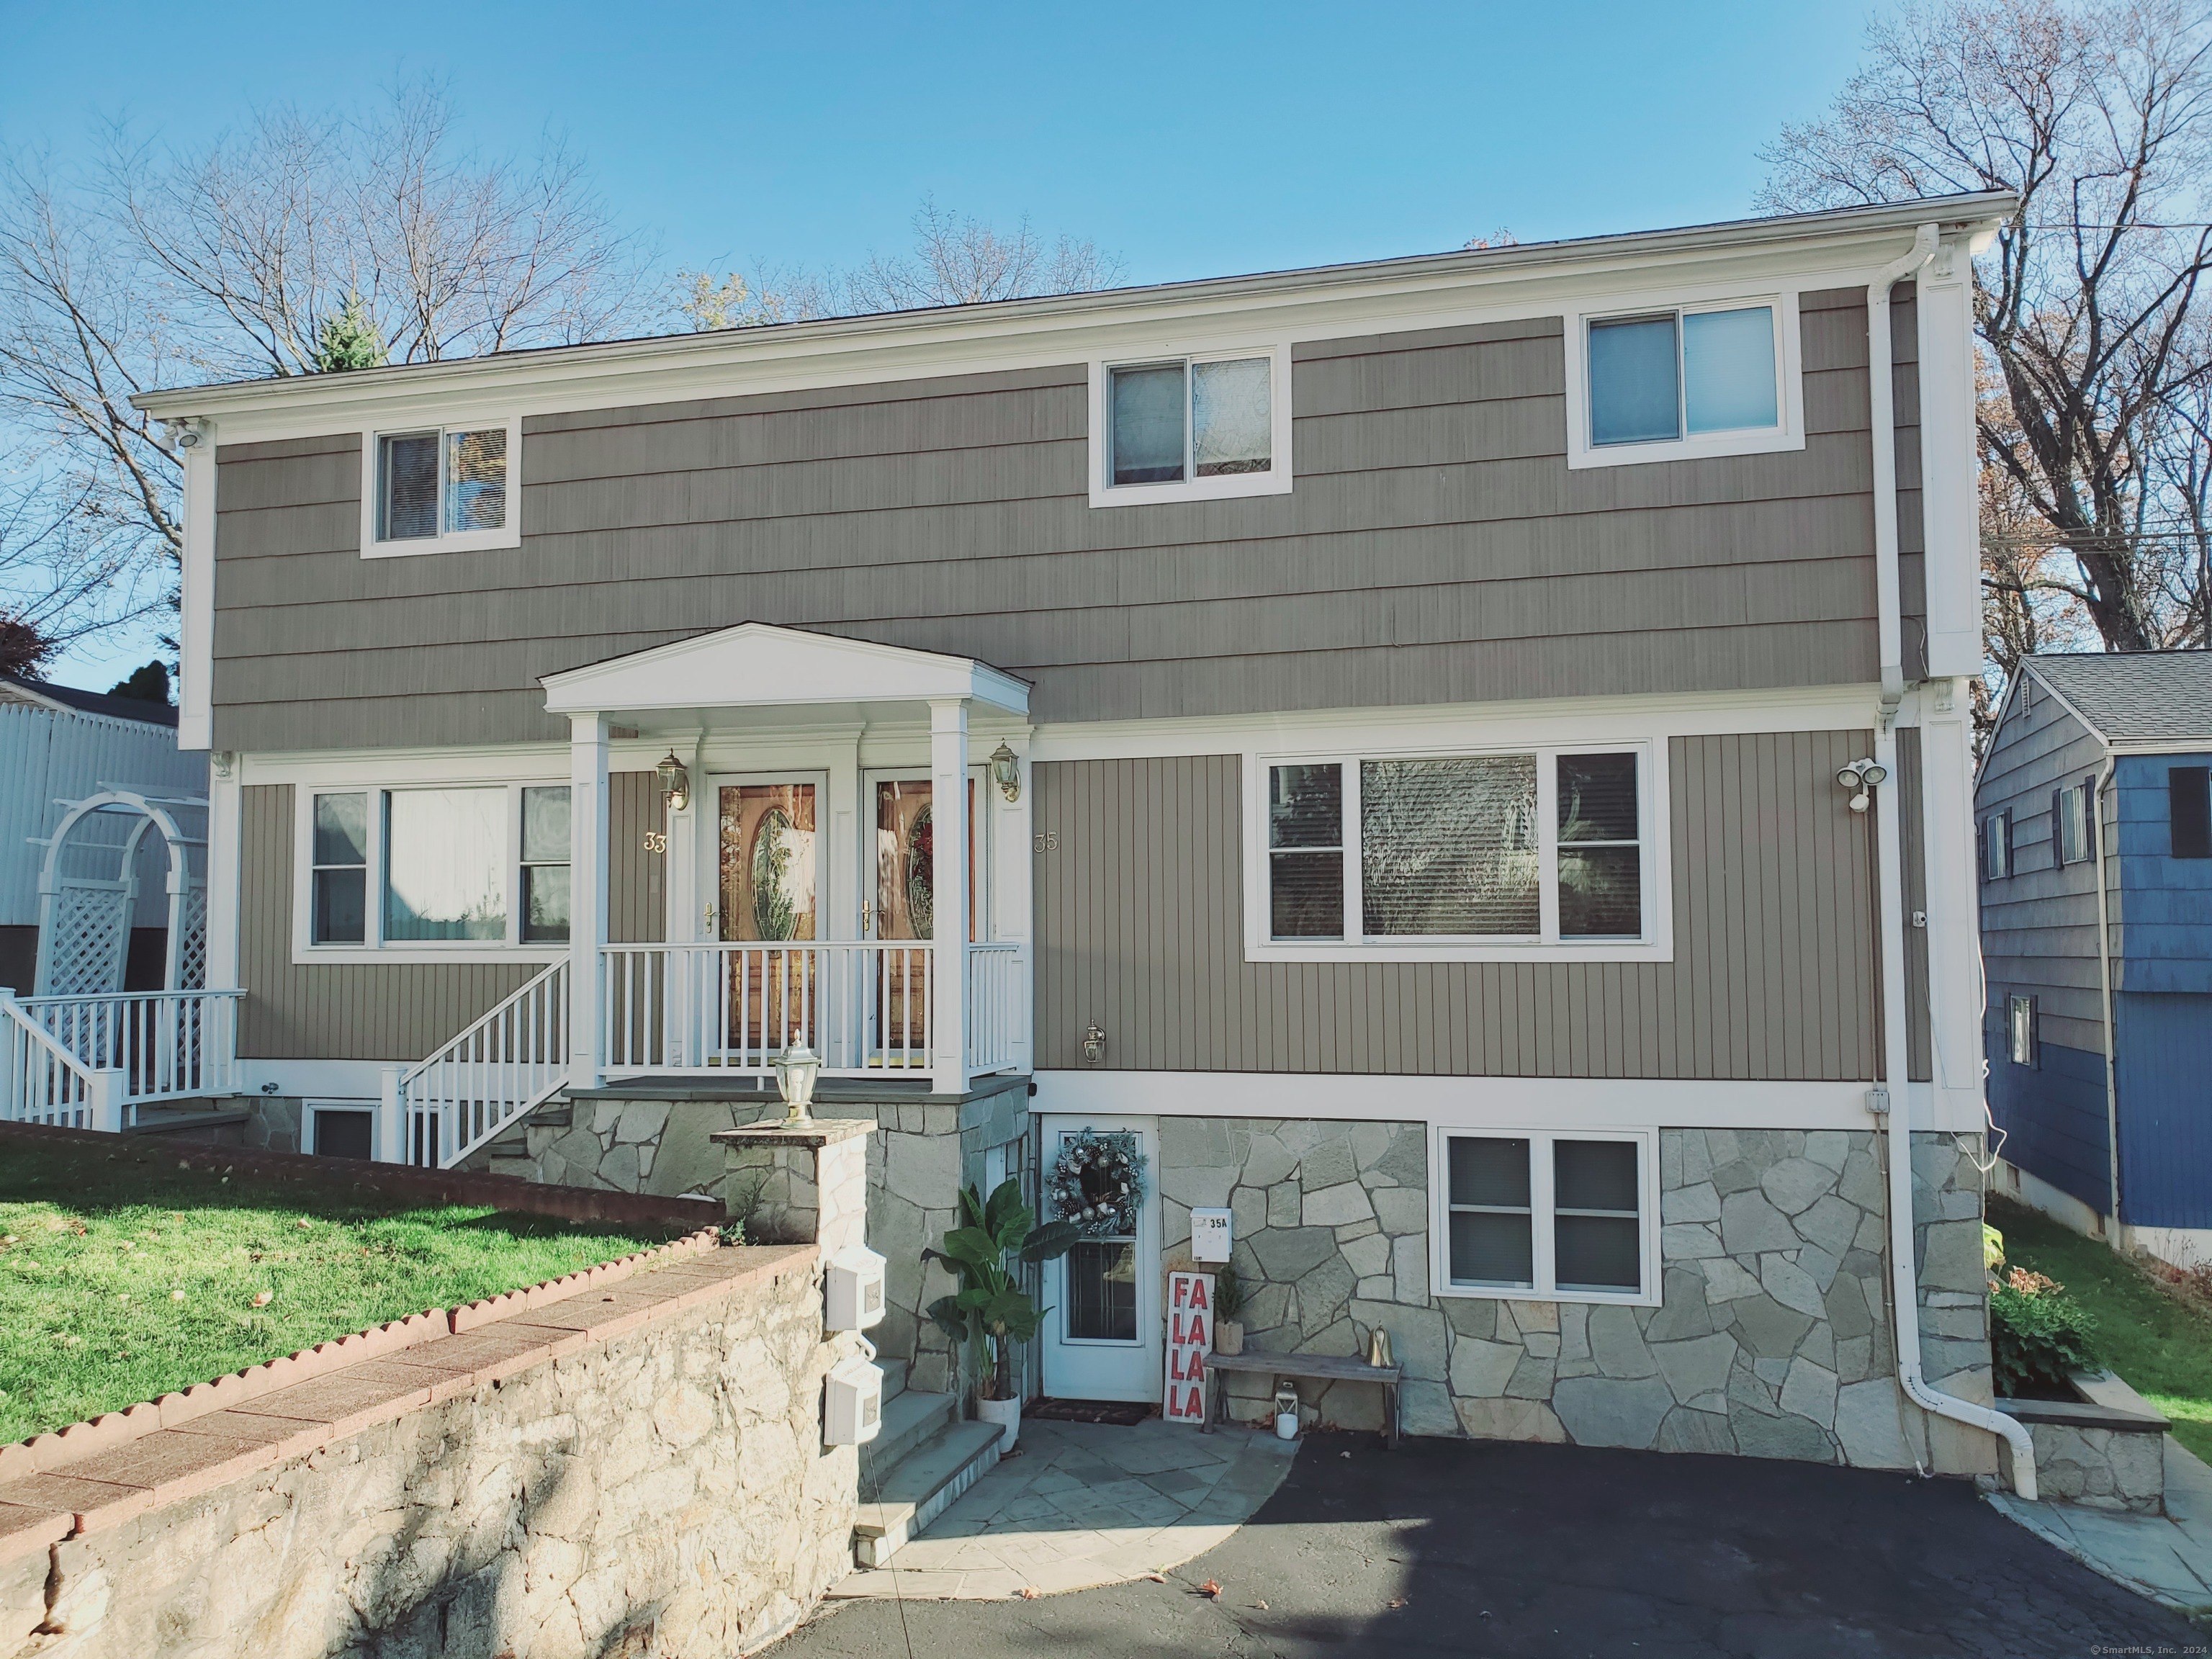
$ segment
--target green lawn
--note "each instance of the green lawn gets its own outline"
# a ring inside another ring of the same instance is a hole
[[[331,1195],[305,1184],[178,1169],[173,1153],[135,1139],[108,1146],[35,1148],[11,1141],[0,1152],[0,1444],[155,1397],[373,1324],[518,1288],[664,1242],[680,1230],[580,1224],[453,1206],[396,1211],[374,1194]]]
[[[2155,1287],[2138,1268],[2118,1257],[2103,1243],[2081,1237],[2045,1216],[1999,1199],[1991,1199],[1988,1219],[2004,1234],[2008,1265],[2023,1267],[2059,1280],[2098,1321],[2098,1341],[2107,1365],[2171,1419],[2176,1437],[2197,1455],[2212,1462],[2212,1315]]]

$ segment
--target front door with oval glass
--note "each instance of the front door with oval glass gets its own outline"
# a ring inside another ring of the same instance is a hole
[[[933,788],[932,780],[884,775],[870,780],[875,830],[873,890],[864,913],[868,937],[890,944],[929,942],[936,937]],[[927,1066],[931,1058],[927,1022],[931,952],[885,951],[874,985],[876,1026],[886,1065]],[[968,870],[969,938],[978,938],[976,790],[971,778],[969,789]]]
[[[818,938],[817,782],[808,781],[718,781],[714,790],[718,811],[715,934],[726,945],[719,965],[726,1055],[774,1055],[799,1036],[818,1047],[816,1013],[819,991],[816,957],[787,947]]]
[[[1040,1188],[1049,1192],[1054,1171],[1071,1146],[1090,1132],[1131,1134],[1144,1161],[1134,1223],[1109,1235],[1085,1237],[1061,1258],[1046,1264],[1043,1278],[1045,1315],[1040,1335],[1043,1391],[1055,1399],[1157,1401],[1163,1390],[1158,1206],[1151,1188],[1157,1166],[1156,1121],[1149,1118],[1080,1118],[1050,1116],[1044,1118]]]

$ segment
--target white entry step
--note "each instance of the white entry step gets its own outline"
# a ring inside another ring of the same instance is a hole
[[[1001,1431],[998,1425],[977,1421],[956,1421],[905,1453],[888,1468],[879,1487],[872,1488],[864,1474],[862,1496],[874,1498],[860,1504],[855,1528],[855,1559],[861,1567],[884,1567],[899,1549],[934,1520],[999,1461]],[[901,1399],[932,1397],[907,1395]],[[886,1435],[890,1428],[886,1407]]]

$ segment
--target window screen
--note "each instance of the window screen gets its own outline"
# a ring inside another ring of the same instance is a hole
[[[365,905],[368,837],[368,799],[366,793],[336,793],[314,796],[312,854],[311,939],[314,944],[365,943]]]
[[[1671,314],[1592,323],[1588,334],[1591,443],[1600,445],[1673,440],[1681,436],[1676,318]]]
[[[2205,767],[2178,767],[2168,769],[2172,855],[2178,859],[2212,859],[2212,769]]]
[[[440,436],[435,432],[380,437],[379,441],[378,539],[390,541],[430,538],[439,535]]]
[[[1111,477],[1116,485],[1179,482],[1184,477],[1186,400],[1185,365],[1175,363],[1114,369],[1110,376]]]
[[[1274,765],[1269,774],[1268,826],[1271,937],[1277,939],[1341,938],[1344,932],[1343,768],[1336,763]]]
[[[1761,307],[1732,310],[1686,313],[1682,319],[1683,380],[1687,430],[1692,434],[1775,427],[1778,421],[1772,308]]]
[[[570,792],[568,787],[526,787],[521,791],[522,939],[532,942],[565,942],[570,938]]]
[[[1271,360],[1261,357],[1193,364],[1191,370],[1193,454],[1195,476],[1201,477],[1262,472],[1271,470]]]
[[[1637,755],[1626,753],[1560,756],[1557,773],[1559,932],[1563,937],[1637,937],[1643,931]]]
[[[1449,1278],[1454,1284],[1500,1287],[1534,1286],[1534,1265],[1530,1142],[1524,1139],[1456,1136],[1449,1140]]]
[[[499,529],[506,523],[507,429],[501,426],[477,430],[447,433],[445,530],[448,533]]]
[[[1364,926],[1369,937],[1534,935],[1540,930],[1539,862],[1535,832],[1536,763],[1534,755],[1367,763],[1362,763],[1360,810]]]

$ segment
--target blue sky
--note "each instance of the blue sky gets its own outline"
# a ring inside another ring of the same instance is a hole
[[[1587,4],[1016,6],[470,4],[98,5],[82,0],[0,0],[0,144],[46,148],[62,165],[86,151],[103,116],[186,143],[209,137],[262,102],[337,105],[373,99],[398,75],[431,74],[447,82],[468,143],[488,153],[527,151],[550,128],[582,153],[620,221],[650,238],[670,268],[837,264],[901,246],[920,198],[1002,224],[1028,212],[1038,230],[1087,236],[1124,259],[1130,280],[1157,281],[1436,250],[1505,226],[1523,240],[1709,221],[1747,214],[1763,171],[1754,153],[1784,122],[1817,113],[1856,64],[1868,7],[1752,0]],[[150,654],[137,638],[72,654],[57,677],[90,684]]]

